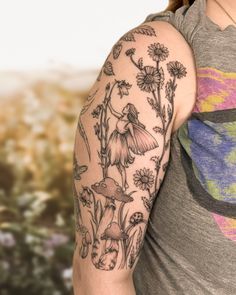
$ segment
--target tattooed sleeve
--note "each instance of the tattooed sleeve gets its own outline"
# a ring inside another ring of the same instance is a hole
[[[79,264],[73,267],[81,266],[81,272],[92,269],[105,273],[133,269],[142,248],[149,217],[153,204],[158,195],[158,191],[168,165],[170,138],[176,111],[176,104],[178,89],[184,85],[187,74],[186,66],[174,49],[174,44],[166,41],[163,33],[159,33],[158,29],[149,24],[144,24],[130,31],[120,38],[113,47],[104,64],[94,84],[79,116],[74,149],[74,197],[75,205],[77,246],[74,253]]]

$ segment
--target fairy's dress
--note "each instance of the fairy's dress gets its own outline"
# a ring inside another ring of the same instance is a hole
[[[153,136],[142,127],[135,123],[131,122],[126,118],[122,117],[117,120],[116,129],[112,132],[108,141],[107,148],[107,154],[110,161],[109,165],[115,165],[119,164],[125,167],[128,167],[128,164],[133,164],[135,157],[131,156],[130,150],[135,154],[145,153],[145,152],[153,149],[159,146],[158,144]],[[132,135],[129,128],[133,127],[134,136],[136,140],[136,145]],[[128,125],[131,124],[132,126]]]

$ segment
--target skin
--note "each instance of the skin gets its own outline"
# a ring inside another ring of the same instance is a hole
[[[227,16],[219,5],[213,0],[207,0],[206,7],[206,15],[223,30],[229,25],[233,24],[232,20]],[[233,18],[235,21],[236,19],[236,3],[235,1],[227,0],[217,0]]]
[[[196,77],[194,61],[191,49],[182,36],[175,28],[166,22],[156,21],[142,25],[126,33],[117,43],[114,51],[109,54],[97,80],[89,92],[96,93],[91,104],[79,117],[80,127],[82,123],[84,133],[79,127],[76,131],[74,153],[79,165],[88,167],[74,181],[74,186],[76,190],[75,199],[85,187],[93,191],[92,203],[84,204],[80,200],[74,203],[81,216],[76,221],[77,225],[76,238],[77,246],[74,253],[73,266],[73,273],[74,295],[114,294],[131,295],[135,294],[132,278],[132,274],[138,259],[144,238],[150,212],[146,207],[143,201],[143,197],[150,201],[151,196],[156,196],[161,182],[165,174],[165,166],[169,159],[169,142],[173,133],[178,129],[191,113],[196,99]],[[102,239],[105,230],[111,222],[117,223],[127,238],[118,242],[114,240],[111,244]],[[164,59],[157,62],[149,51],[157,43],[163,45],[168,53]],[[104,176],[114,179],[113,189],[105,187],[95,191],[94,184],[103,182]],[[84,242],[84,234],[87,230],[91,235],[91,244],[87,244],[81,256],[80,250]],[[113,208],[106,207],[106,197],[107,192],[115,197]],[[174,94],[170,89],[167,100],[165,87],[170,79],[175,87]],[[177,78],[171,71],[177,62],[180,68],[180,73]],[[127,120],[117,128],[116,124],[121,115]],[[114,158],[105,153],[104,147],[108,146],[109,141],[111,152]],[[118,86],[125,84],[127,89],[123,86],[123,94],[118,94]],[[110,164],[115,157],[117,163]],[[162,68],[165,76],[160,76]],[[163,87],[159,86],[162,77]],[[122,202],[122,197],[129,201]],[[90,148],[88,153],[88,144]]]

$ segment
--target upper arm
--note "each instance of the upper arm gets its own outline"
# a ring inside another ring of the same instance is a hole
[[[145,23],[128,32],[114,45],[103,66],[97,80],[94,84],[79,116],[74,149],[74,181],[77,248],[75,252],[74,272],[83,278],[83,273],[91,277],[116,278],[128,275],[132,272],[140,252],[152,205],[164,176],[169,159],[170,139],[176,117],[182,108],[192,108],[186,105],[187,98],[194,95],[194,67],[190,49],[181,35],[168,24],[161,22]],[[77,277],[73,277],[76,285]],[[113,109],[112,113],[109,103]]]

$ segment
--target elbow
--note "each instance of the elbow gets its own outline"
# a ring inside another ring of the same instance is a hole
[[[86,294],[83,289],[82,280],[82,275],[81,268],[79,263],[78,254],[77,255],[76,250],[75,248],[73,259],[73,272],[72,279],[74,295],[86,295]]]
[[[77,264],[75,259],[73,263],[73,295],[94,295],[98,294],[109,295],[120,295],[118,294],[127,295],[135,295],[134,285],[133,284],[132,276],[129,272],[129,275],[121,275],[115,274],[110,276],[107,272],[96,274],[88,272]]]

